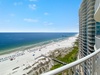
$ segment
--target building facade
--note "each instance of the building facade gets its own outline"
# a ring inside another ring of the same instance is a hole
[[[79,46],[80,54],[80,58],[82,58],[94,52],[95,51],[94,47],[95,43],[95,36],[96,36],[100,35],[100,23],[99,21],[98,23],[98,19],[97,20],[94,18],[97,18],[98,18],[98,17],[99,15],[100,16],[99,14],[98,16],[96,15],[96,17],[95,17],[95,12],[97,14],[96,11],[98,8],[98,6],[100,6],[99,4],[100,0],[83,0],[83,1],[80,7],[79,12]],[[94,62],[94,61],[95,60],[91,59],[86,62],[82,64],[82,68],[84,75],[94,75],[94,65],[95,67]]]
[[[79,47],[80,53],[80,58],[82,58],[92,53],[93,52],[94,52],[95,37],[95,29],[96,21],[94,20],[95,6],[95,0],[83,0],[83,1],[80,7],[79,12],[79,45],[80,43]],[[89,60],[85,63],[83,63],[82,68],[84,75],[92,75],[93,73],[93,60]]]

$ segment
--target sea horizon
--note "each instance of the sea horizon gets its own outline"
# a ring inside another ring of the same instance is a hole
[[[3,54],[4,54],[16,51],[21,49],[21,47],[23,51],[24,50],[30,47],[40,46],[41,45],[50,43],[52,41],[59,41],[75,35],[76,34],[78,33],[71,33],[73,32],[68,33],[64,32],[66,33],[56,33],[58,32],[53,33],[49,32],[50,33],[46,32],[46,33],[41,32],[27,33],[20,33],[16,32],[18,33],[0,33],[0,37],[1,35],[0,39],[1,43],[0,41],[0,55]],[[29,38],[32,37],[34,38]]]

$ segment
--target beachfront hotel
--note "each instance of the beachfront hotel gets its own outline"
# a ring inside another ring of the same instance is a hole
[[[100,33],[100,24],[98,19],[100,16],[98,11],[100,0],[83,0],[83,1],[80,7],[79,12],[79,46],[80,54],[80,58],[84,57],[94,52],[95,52],[96,49],[95,45],[97,43],[98,45],[100,42],[98,43],[97,42],[96,43],[97,37]],[[95,63],[94,59],[90,60],[89,60],[84,63],[82,68],[84,75],[95,75],[94,72]],[[95,15],[95,19],[94,17]],[[98,46],[97,44],[96,46]]]
[[[93,53],[94,51],[95,37],[96,33],[95,35],[96,31],[95,29],[96,27],[96,21],[94,19],[95,8],[95,4],[96,0],[83,0],[83,1],[80,7],[79,12],[79,46],[80,54],[80,58],[87,56],[89,54]],[[88,60],[90,61],[87,61],[84,63],[82,68],[84,75],[90,75],[88,74],[92,75],[93,71],[93,60]]]
[[[68,70],[74,68],[74,70],[71,74],[69,71],[69,75],[100,75],[100,48],[99,50],[100,46],[100,0],[83,0],[79,10],[79,57],[78,55],[79,59],[78,60],[74,62],[59,68],[49,72],[45,74],[42,75],[52,75],[60,73],[62,73],[66,70]]]

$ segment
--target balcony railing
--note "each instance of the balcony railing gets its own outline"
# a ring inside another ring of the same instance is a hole
[[[78,61],[73,62],[61,67],[51,71],[41,74],[42,75],[100,75],[100,71],[99,73],[100,69],[96,67],[99,66],[98,63],[100,64],[100,62],[97,62],[100,60],[99,57],[100,49],[99,49],[94,52],[82,58],[77,60]],[[82,56],[84,55],[79,55]]]

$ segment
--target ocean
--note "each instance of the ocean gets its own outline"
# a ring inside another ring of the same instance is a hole
[[[20,48],[24,46],[29,47],[29,45],[32,46],[36,46],[49,43],[53,41],[56,41],[54,42],[61,40],[62,40],[69,37],[76,35],[78,33],[0,33],[0,52],[5,52],[10,51],[15,49],[13,48]]]

